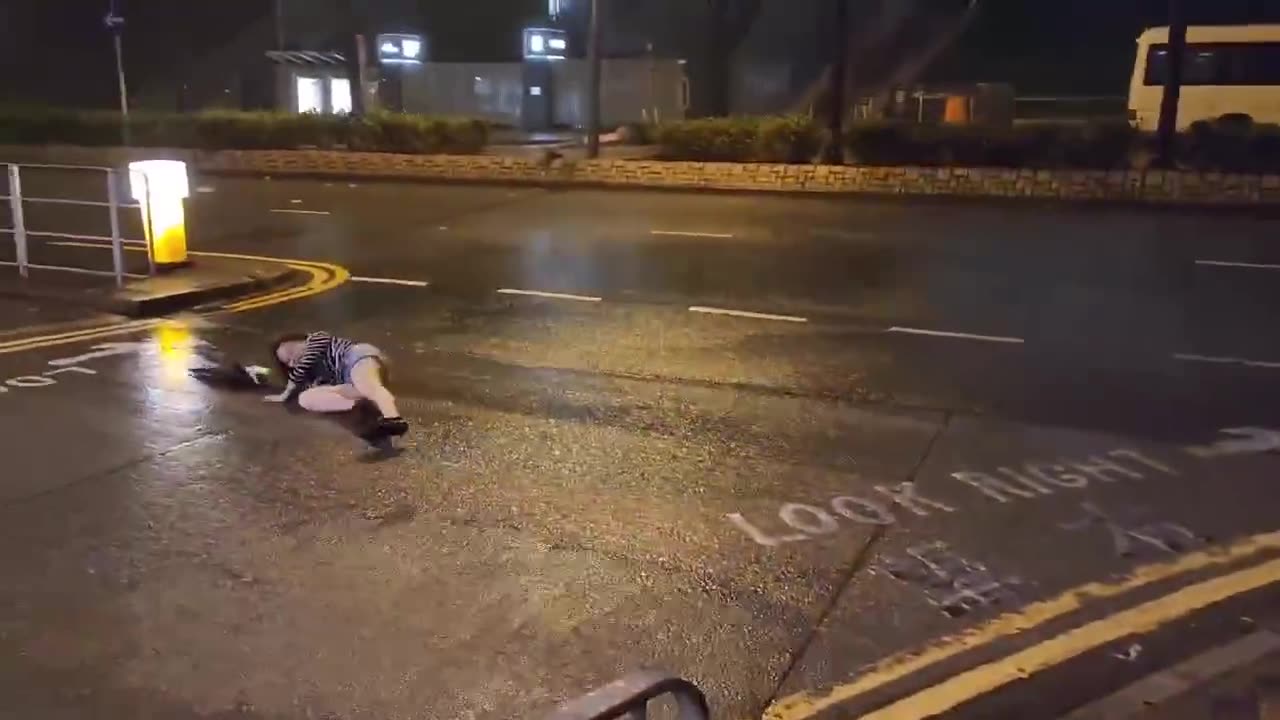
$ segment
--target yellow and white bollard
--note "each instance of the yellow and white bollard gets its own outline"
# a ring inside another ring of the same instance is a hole
[[[150,160],[129,163],[130,189],[132,197],[140,203],[149,256],[156,269],[161,271],[186,265],[188,261],[184,201],[190,194],[186,163],[173,160]]]

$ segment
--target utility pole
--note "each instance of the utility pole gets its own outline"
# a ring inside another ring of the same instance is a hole
[[[838,165],[843,163],[844,158],[843,135],[843,127],[845,104],[846,71],[848,59],[849,33],[849,0],[834,0],[835,6],[833,56],[830,78],[829,97],[830,102],[828,120],[829,142],[825,159],[827,163]]]
[[[285,45],[284,9],[283,8],[284,0],[273,0],[274,27],[277,51],[284,51]]]
[[[342,22],[345,26],[342,35],[347,39],[345,53],[351,91],[351,116],[356,117],[363,117],[365,113],[365,90],[364,86],[365,66],[365,39],[363,34],[363,16],[358,14],[354,6],[354,0],[341,0]]]
[[[588,100],[586,129],[588,134],[587,143],[587,158],[592,159],[599,158],[600,149],[601,103],[601,43],[600,0],[591,0],[589,24],[588,51]]]
[[[1164,84],[1158,127],[1159,161],[1162,167],[1171,168],[1175,165],[1178,113],[1183,80],[1184,63],[1187,41],[1187,22],[1183,6],[1183,0],[1169,0],[1169,34],[1167,49]]]
[[[129,114],[128,91],[123,56],[122,34],[124,27],[124,18],[117,13],[116,0],[109,0],[108,12],[104,19],[104,24],[108,31],[112,33],[117,76],[119,100],[121,113],[121,128],[123,145],[127,146],[131,145]]]

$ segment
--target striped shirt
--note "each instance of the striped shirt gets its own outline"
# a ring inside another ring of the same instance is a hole
[[[288,379],[300,387],[314,385],[342,385],[345,372],[345,354],[355,345],[352,341],[331,335],[325,332],[315,332],[307,335],[303,352],[292,366]]]

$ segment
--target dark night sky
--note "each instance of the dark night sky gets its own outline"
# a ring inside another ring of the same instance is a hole
[[[1141,28],[1162,22],[1163,0],[986,0],[977,24],[933,75],[949,80],[1013,80],[1024,92],[1123,92],[1135,37]],[[0,0],[0,71],[5,79],[0,88],[0,101],[41,101],[72,105],[110,106],[114,100],[115,84],[110,39],[101,24],[108,0]],[[184,62],[226,42],[243,27],[270,13],[270,0],[218,0],[204,3],[187,0],[119,0],[130,22],[125,36],[129,74],[135,84],[171,73]],[[543,5],[542,0],[482,0],[439,2],[431,0],[356,0],[367,2],[392,2],[431,9],[427,14],[410,11],[405,25],[429,24],[450,29],[436,32],[431,40],[439,53],[455,59],[473,49],[475,55],[497,60],[502,47],[515,46],[517,29]],[[1186,0],[1194,22],[1280,21],[1280,0]],[[668,2],[673,0],[611,0],[615,2]],[[765,0],[793,2],[819,2],[815,0]],[[321,0],[288,0],[303,3]]]

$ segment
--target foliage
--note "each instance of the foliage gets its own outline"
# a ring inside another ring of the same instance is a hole
[[[1086,124],[1034,124],[1005,129],[966,126],[895,123],[866,123],[852,126],[846,134],[846,146],[851,161],[869,165],[964,166],[978,167],[1118,169],[1128,167],[1137,135],[1126,123]]]
[[[424,154],[478,152],[487,144],[488,127],[480,121],[377,112],[361,119],[338,115],[213,111],[196,114],[130,114],[130,133],[133,145],[141,146],[216,149],[255,149],[342,148],[356,150]],[[119,145],[122,137],[121,118],[117,113],[39,108],[0,108],[0,144],[63,144],[89,146]]]
[[[1275,172],[1280,169],[1280,124],[1257,124],[1247,115],[1233,114],[1223,116],[1214,121],[1200,121],[1193,124],[1181,139],[1179,151],[1185,165],[1196,170],[1211,171]]]
[[[1010,128],[866,121],[847,128],[845,136],[846,155],[850,163],[873,166],[968,167],[994,167],[1051,169],[1125,169],[1141,165],[1141,156],[1152,146],[1152,138],[1139,134],[1125,122],[1025,124]],[[673,160],[801,163],[813,160],[821,146],[826,132],[804,117],[737,117],[733,118],[689,120],[660,126],[657,133],[660,157]],[[1280,168],[1280,125],[1254,125],[1247,117],[1229,116],[1214,122],[1197,123],[1179,139],[1178,166],[1200,171],[1273,172]]]
[[[660,156],[669,159],[715,161],[808,162],[817,150],[820,136],[816,126],[805,117],[731,117],[698,119],[660,125],[657,134]]]

